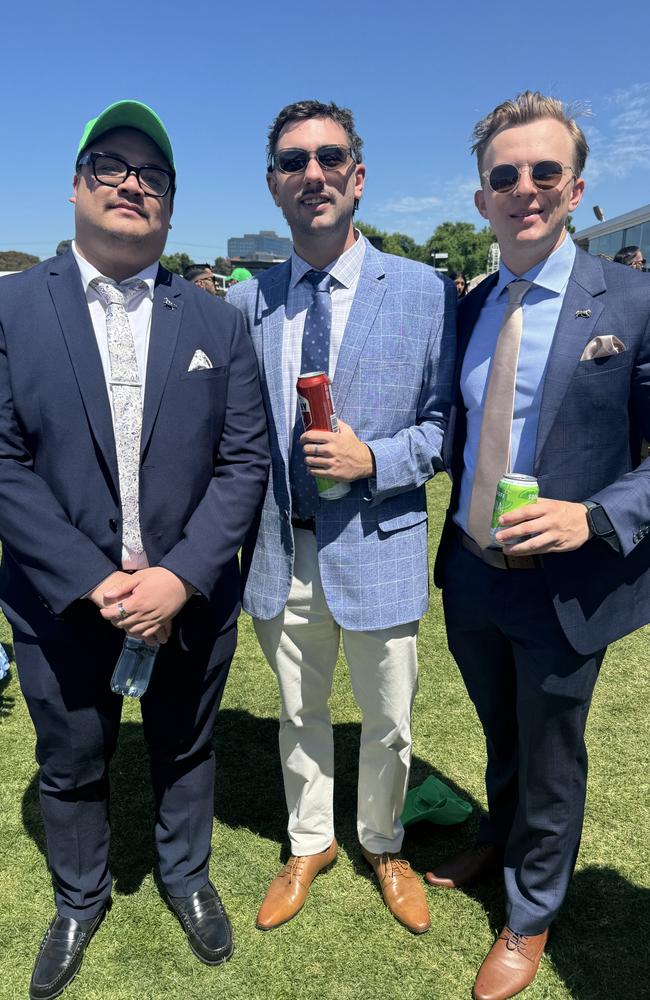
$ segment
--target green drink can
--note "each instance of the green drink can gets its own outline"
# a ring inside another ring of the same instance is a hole
[[[512,473],[503,476],[498,483],[496,493],[491,525],[491,536],[498,546],[495,536],[497,531],[502,530],[499,524],[499,516],[529,504],[536,502],[539,496],[539,487],[536,477]],[[513,540],[508,543],[513,544],[517,540]]]

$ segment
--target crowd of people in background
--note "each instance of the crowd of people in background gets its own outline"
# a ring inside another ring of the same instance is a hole
[[[218,280],[219,276],[214,273],[210,265],[206,264],[194,264],[186,268],[183,274],[184,278],[210,294],[225,297],[227,291],[220,287]],[[646,270],[646,260],[640,247],[633,245],[621,248],[613,257],[603,254],[598,255],[603,259],[611,260],[638,270]],[[450,270],[445,274],[455,286],[458,300],[463,299],[485,276],[479,276],[479,282],[475,279],[470,282],[462,271]],[[226,290],[239,282],[247,280],[254,276],[248,269],[237,266],[225,280]],[[442,273],[442,268],[436,268]]]

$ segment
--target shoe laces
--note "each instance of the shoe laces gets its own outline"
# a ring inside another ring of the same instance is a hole
[[[409,862],[399,856],[384,852],[380,858],[380,863],[386,868],[386,876],[390,878],[397,876],[406,874],[410,867]]]
[[[505,942],[506,948],[510,951],[516,951],[525,958],[528,958],[525,951],[530,935],[521,934],[508,929],[505,930],[501,936]]]
[[[292,856],[288,862],[285,869],[285,873],[288,877],[289,885],[293,879],[299,880],[305,863],[305,857],[301,856]]]

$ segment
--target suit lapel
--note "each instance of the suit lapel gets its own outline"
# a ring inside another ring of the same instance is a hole
[[[381,254],[368,243],[365,253],[359,280],[341,344],[332,385],[333,402],[337,413],[341,414],[345,405],[351,381],[363,347],[373,325],[386,291],[385,272]]]
[[[585,347],[594,336],[594,330],[605,304],[602,298],[598,298],[606,289],[602,266],[598,260],[578,249],[554,335],[545,375],[537,437],[535,464],[536,469],[548,436]],[[590,311],[588,316],[583,315],[585,311]]]
[[[454,382],[455,391],[443,444],[444,459],[447,468],[453,470],[456,487],[459,482],[462,469],[462,460],[466,431],[465,414],[460,385],[462,368],[466,351],[476,322],[487,297],[498,280],[498,271],[479,284],[461,304],[458,313],[457,329],[458,333],[456,362]]]
[[[462,366],[471,335],[487,297],[498,281],[498,272],[495,272],[479,284],[476,288],[460,305],[458,315],[458,332],[457,355],[456,363],[458,377]],[[457,376],[456,383],[458,385],[459,380]]]
[[[154,297],[148,353],[141,438],[141,457],[145,452],[154,426],[176,346],[183,313],[182,284],[173,282],[171,273],[159,266],[154,291]]]
[[[283,335],[291,268],[290,261],[278,269],[273,281],[267,288],[260,285],[260,295],[258,303],[259,317],[261,323],[264,370],[271,408],[276,427],[278,446],[284,454],[288,454],[288,430],[286,424],[286,411],[283,382]]]
[[[53,263],[48,280],[49,288],[92,432],[106,460],[116,488],[118,484],[117,461],[111,412],[103,368],[79,272],[70,250],[60,262]]]

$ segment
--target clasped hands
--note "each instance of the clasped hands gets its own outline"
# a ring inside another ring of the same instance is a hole
[[[371,449],[357,437],[350,425],[338,419],[338,432],[311,430],[302,434],[299,441],[303,448],[306,466],[312,475],[350,482],[358,479],[370,477],[375,474],[374,458]]]
[[[149,645],[166,643],[171,633],[171,621],[194,592],[193,587],[170,571],[162,567],[150,567],[130,574],[117,570],[102,582],[87,596],[99,608],[102,617],[135,638],[142,639]]]
[[[547,553],[572,551],[582,546],[591,535],[586,516],[587,510],[583,504],[572,502],[540,498],[534,503],[520,507],[500,516],[499,521],[503,529],[497,532],[496,539],[503,547],[503,552],[507,555],[520,556],[539,555]],[[523,539],[514,544],[515,539]]]

